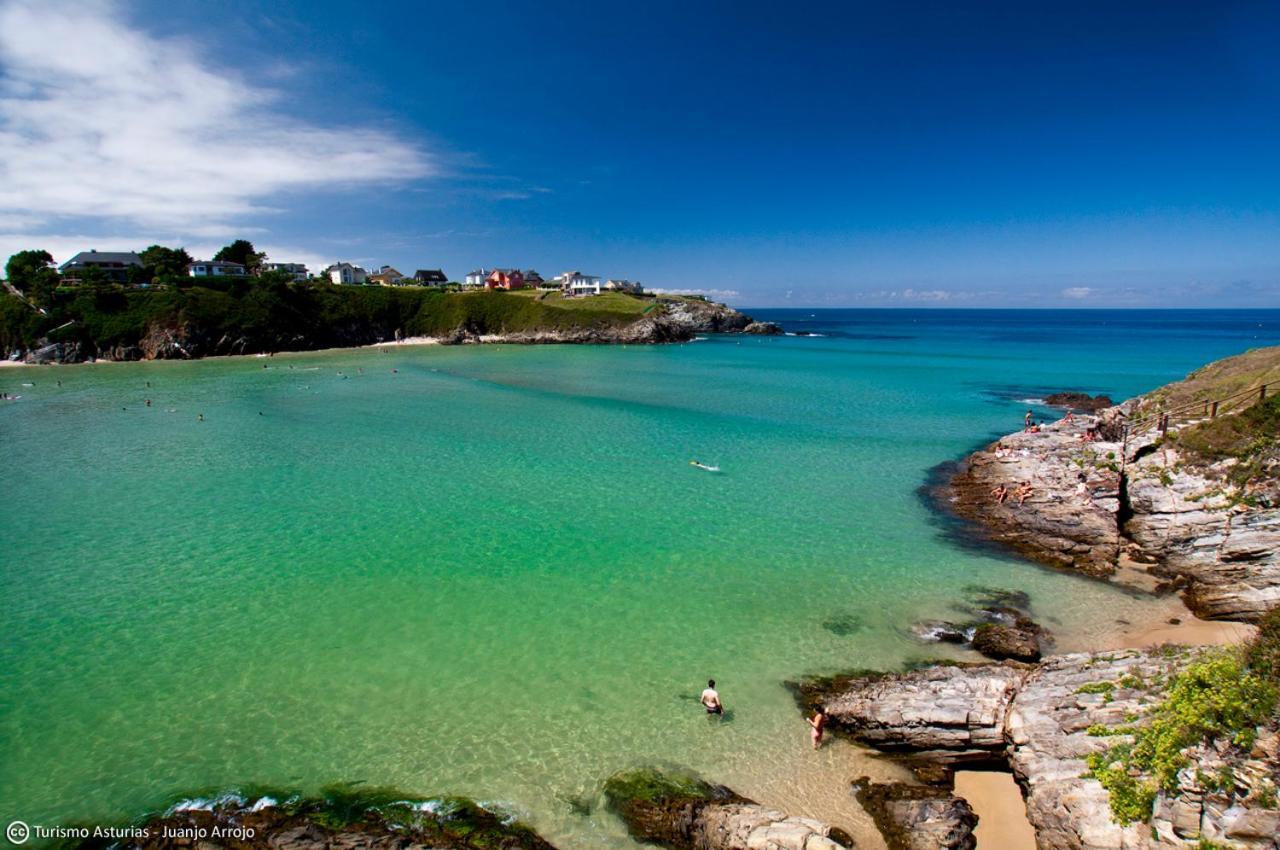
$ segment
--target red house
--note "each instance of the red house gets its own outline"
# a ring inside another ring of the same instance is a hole
[[[522,272],[516,269],[493,269],[486,279],[485,284],[486,289],[495,289],[516,290],[524,288],[524,280]]]

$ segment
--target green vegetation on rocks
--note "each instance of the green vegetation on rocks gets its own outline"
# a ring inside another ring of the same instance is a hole
[[[604,789],[606,797],[612,807],[634,802],[642,802],[662,805],[688,801],[707,801],[724,797],[723,793],[718,794],[715,787],[693,774],[685,772],[667,772],[652,768],[643,768],[616,773],[606,781]]]
[[[83,360],[92,357],[140,358],[159,355],[144,348],[157,331],[175,338],[191,356],[311,349],[369,344],[402,336],[446,336],[457,331],[480,335],[488,334],[620,328],[636,320],[644,308],[658,303],[617,294],[607,302],[578,304],[572,309],[549,305],[536,299],[495,292],[448,293],[426,288],[347,287],[321,283],[244,278],[201,279],[198,286],[174,285],[159,289],[131,289],[118,286],[82,286],[54,292],[43,314],[12,294],[0,294],[0,351],[30,351],[47,344],[77,345]],[[634,300],[636,309],[619,309],[617,299]]]
[[[1246,753],[1256,740],[1259,726],[1273,719],[1280,689],[1274,661],[1280,656],[1280,615],[1272,611],[1267,631],[1246,648],[1207,651],[1171,678],[1164,699],[1151,710],[1148,721],[1131,730],[1133,739],[1088,756],[1089,773],[1108,790],[1113,817],[1122,824],[1148,820],[1157,791],[1176,792],[1179,772],[1193,763],[1188,750],[1197,746],[1223,743]]]
[[[163,831],[247,828],[252,833],[217,842],[233,848],[295,848],[299,850],[319,850],[332,846],[360,846],[376,850],[393,850],[411,845],[453,850],[551,850],[551,845],[510,815],[490,809],[464,797],[434,797],[425,799],[388,787],[367,787],[360,784],[338,784],[325,787],[316,797],[268,788],[238,789],[217,794],[188,795],[174,802],[164,813],[144,818],[131,825],[148,833],[121,841],[118,837],[94,837],[62,841],[61,847],[94,850],[110,846],[140,850],[158,850],[172,846],[172,841],[163,837]]]
[[[1243,487],[1259,476],[1267,475],[1273,467],[1280,466],[1280,385],[1271,396],[1234,415],[1224,416],[1202,422],[1169,435],[1169,440],[1188,455],[1191,460],[1209,464],[1235,458],[1235,463],[1228,475],[1229,480],[1237,486]]]
[[[702,808],[714,802],[747,802],[725,787],[713,785],[686,771],[664,771],[652,768],[642,768],[616,773],[606,781],[604,791],[608,807],[622,818],[632,836],[641,841],[652,842],[675,848],[683,848],[689,845],[689,829]]]

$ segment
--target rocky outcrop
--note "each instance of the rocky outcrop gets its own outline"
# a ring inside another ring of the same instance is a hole
[[[1052,407],[1064,408],[1076,411],[1095,412],[1114,406],[1114,402],[1111,397],[1103,394],[1092,396],[1086,393],[1071,391],[1066,391],[1050,394],[1044,398],[1045,404]]]
[[[890,850],[974,850],[977,842],[973,832],[979,819],[967,801],[942,788],[901,783],[874,783],[864,776],[853,784],[857,800],[872,817]]]
[[[832,850],[853,845],[851,839],[839,830],[812,819],[793,817],[747,800],[724,786],[712,785],[691,774],[640,769],[615,774],[605,784],[605,794],[609,807],[623,818],[631,835],[638,840],[681,850]]]
[[[323,798],[304,799],[292,794],[250,795],[230,793],[214,798],[185,799],[166,811],[131,825],[111,828],[111,834],[86,836],[66,844],[86,850],[111,847],[123,850],[172,850],[177,847],[203,850],[409,850],[554,850],[553,846],[508,813],[492,811],[464,798],[407,799],[378,788],[371,792],[331,788]]]
[[[781,327],[775,323],[769,322],[753,321],[741,330],[744,334],[757,335],[780,335],[784,332]]]
[[[1121,508],[1120,443],[1082,442],[1087,426],[1081,418],[1072,423],[1060,422],[1045,426],[1037,433],[1024,432],[1010,435],[969,456],[947,485],[945,504],[962,517],[976,522],[988,538],[1005,544],[1030,557],[1053,566],[1072,568],[1098,577],[1114,574],[1123,547],[1118,517]],[[1031,485],[1031,493],[1020,503],[1016,491],[1020,484]],[[995,491],[1002,486],[1008,490],[1003,501]],[[1083,474],[1086,493],[1078,493]]]
[[[1039,660],[1041,656],[1040,637],[1041,627],[1024,615],[1018,615],[1012,624],[997,623],[985,624],[977,627],[970,642],[972,648],[986,657],[998,660],[1010,659],[1028,662]]]
[[[741,332],[756,322],[752,318],[724,304],[693,298],[661,302],[663,307],[661,321],[673,328],[681,328],[689,334],[700,333],[726,333]]]
[[[1151,828],[1140,824],[1122,826],[1112,819],[1107,792],[1097,780],[1087,777],[1086,756],[1107,750],[1118,738],[1090,733],[1139,722],[1156,702],[1160,685],[1192,657],[1185,649],[1153,652],[1125,651],[1054,656],[1035,666],[1013,663],[942,666],[890,675],[879,674],[810,681],[797,687],[798,699],[806,709],[819,702],[826,707],[831,730],[887,752],[919,762],[947,765],[977,761],[1010,769],[1025,793],[1028,817],[1044,850],[1143,850],[1160,847],[1192,847],[1202,837],[1253,850],[1280,849],[1280,814],[1266,798],[1253,792],[1280,777],[1280,736],[1274,728],[1265,731],[1244,759],[1231,762],[1232,782],[1216,783],[1211,779],[1227,755],[1202,746],[1173,794],[1162,792],[1156,798]]]
[[[1274,476],[1252,481],[1247,491],[1233,482],[1234,459],[1207,464],[1198,462],[1153,428],[1125,438],[1123,424],[1142,399],[1103,411],[1097,419],[1082,417],[1042,426],[1039,431],[1011,434],[971,455],[941,491],[940,503],[975,524],[982,534],[1040,562],[1100,577],[1114,576],[1123,558],[1147,566],[1150,572],[1183,591],[1185,601],[1200,617],[1254,621],[1280,602],[1280,479]],[[1020,503],[1017,487],[1029,484],[1030,493]]]
[[[1038,661],[1042,651],[1042,641],[1048,638],[1046,631],[1030,617],[1030,599],[1026,593],[972,586],[965,590],[966,603],[954,607],[969,618],[959,622],[936,620],[921,621],[912,626],[911,632],[925,642],[942,642],[966,645],[984,655],[995,660],[1012,659],[1022,661]]]

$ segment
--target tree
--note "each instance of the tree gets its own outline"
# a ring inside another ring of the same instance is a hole
[[[11,256],[5,266],[6,277],[11,285],[23,292],[28,299],[37,304],[44,306],[50,303],[53,292],[59,284],[59,274],[53,266],[53,259],[49,252],[37,249],[21,251]]]
[[[238,239],[218,251],[212,259],[216,262],[234,262],[243,265],[251,272],[257,270],[266,258],[266,254],[257,252],[250,241],[242,239]]]
[[[181,277],[187,275],[187,266],[194,261],[184,247],[175,249],[157,245],[152,245],[141,252],[140,256],[147,274],[147,279],[152,280],[159,277]]]

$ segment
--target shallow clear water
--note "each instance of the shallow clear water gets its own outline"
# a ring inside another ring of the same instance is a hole
[[[610,771],[642,763],[685,764],[760,800],[861,827],[843,782],[858,772],[893,773],[846,744],[814,754],[782,680],[804,673],[890,665],[944,651],[918,644],[904,629],[917,618],[943,615],[968,584],[1024,589],[1067,646],[1086,643],[1094,621],[1139,616],[1150,600],[954,544],[916,492],[932,467],[1021,422],[1023,399],[1066,387],[1126,397],[1178,377],[1209,360],[1280,341],[1280,312],[760,311],[755,314],[826,337],[716,338],[680,346],[402,348],[204,361],[0,370],[0,388],[24,397],[0,404],[4,630],[0,653],[0,817],[50,823],[130,816],[179,792],[251,782],[306,788],[350,780],[506,801],[564,847],[629,846],[616,819],[601,810],[575,815],[570,799],[593,799]],[[694,702],[708,675],[718,678],[731,717],[709,722]],[[689,467],[692,457],[722,467],[718,475]]]

